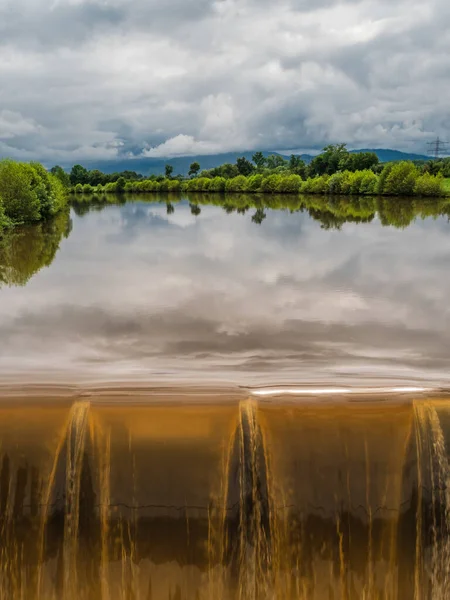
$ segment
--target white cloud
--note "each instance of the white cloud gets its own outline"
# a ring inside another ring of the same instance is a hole
[[[36,123],[31,119],[26,119],[19,113],[7,110],[0,110],[0,140],[5,140],[24,135],[39,133],[43,133],[43,128]]]
[[[213,143],[195,140],[192,136],[180,134],[159,145],[143,150],[142,155],[146,157],[185,156],[200,154],[208,155],[209,154],[213,154],[221,151],[221,145]]]

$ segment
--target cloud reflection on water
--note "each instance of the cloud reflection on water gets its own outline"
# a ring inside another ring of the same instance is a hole
[[[23,287],[0,289],[0,377],[64,377],[68,379],[178,379],[217,380],[241,384],[370,380],[446,382],[450,364],[449,308],[450,284],[445,271],[450,258],[450,240],[446,218],[419,220],[404,230],[382,227],[377,220],[366,224],[345,224],[340,231],[323,229],[305,213],[269,210],[262,225],[253,224],[249,215],[227,214],[219,207],[203,206],[200,216],[193,216],[187,203],[177,205],[173,214],[166,215],[166,205],[138,202],[73,217],[73,229],[50,267],[41,271]]]

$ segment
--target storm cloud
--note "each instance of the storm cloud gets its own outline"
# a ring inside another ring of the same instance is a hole
[[[170,156],[261,149],[320,149],[325,143],[346,141],[352,147],[390,147],[424,153],[427,142],[437,135],[446,136],[450,123],[446,99],[450,92],[449,64],[450,38],[446,29],[450,18],[450,6],[446,0],[395,0],[322,0],[314,2],[299,0],[195,0],[52,0],[0,0],[0,156],[56,162],[67,162],[128,156]]]

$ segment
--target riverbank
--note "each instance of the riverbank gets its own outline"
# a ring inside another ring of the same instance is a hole
[[[277,194],[296,194],[342,196],[393,196],[443,197],[450,194],[450,184],[440,175],[432,175],[427,172],[422,174],[412,162],[401,162],[386,164],[379,174],[370,169],[337,172],[331,175],[326,174],[303,179],[300,175],[287,172],[280,173],[241,175],[229,178],[221,176],[212,177],[196,176],[189,179],[166,177],[156,177],[140,180],[126,180],[122,178],[104,185],[78,184],[71,188],[71,192],[78,194],[139,193],[157,192],[161,193],[174,192],[218,193]]]

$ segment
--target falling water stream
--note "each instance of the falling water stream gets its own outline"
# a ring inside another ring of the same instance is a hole
[[[126,402],[114,397],[89,397],[73,401],[4,399],[0,405],[0,600],[198,600],[266,600],[447,599],[450,595],[450,469],[448,443],[450,432],[450,403],[445,398],[307,399],[279,397],[276,401],[228,398],[210,400],[191,396],[166,403],[152,393],[133,402],[131,393]]]

